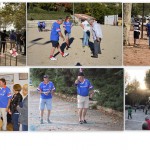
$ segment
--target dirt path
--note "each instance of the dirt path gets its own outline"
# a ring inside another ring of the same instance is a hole
[[[38,33],[37,28],[28,28],[28,42],[27,46],[28,54],[28,60],[27,58],[28,65],[37,66],[74,66],[79,62],[81,65],[86,66],[118,66],[122,65],[122,29],[121,27],[102,25],[102,29],[104,38],[103,39],[101,45],[102,50],[102,54],[99,55],[99,58],[94,58],[90,57],[92,56],[90,48],[87,47],[83,49],[82,46],[82,42],[83,32],[81,27],[79,26],[74,26],[72,29],[72,42],[71,47],[69,50],[65,50],[65,52],[69,53],[69,56],[65,58],[61,57],[60,53],[55,57],[59,60],[55,61],[50,61],[49,58],[51,48],[51,44],[49,41],[50,31],[46,32],[39,32]],[[90,41],[92,45],[93,40],[91,35]],[[57,53],[57,50],[54,52]],[[59,43],[63,43],[62,41]]]
[[[146,32],[144,32],[144,38],[139,40],[139,44],[138,47],[134,47],[133,44],[134,46],[133,42],[134,44],[133,39],[133,31],[131,31],[130,34],[130,40],[131,46],[125,47],[124,48],[124,65],[127,66],[149,66],[150,64],[149,57],[150,59],[150,50],[148,44],[148,39],[146,35]]]
[[[39,108],[39,94],[36,93],[38,92],[30,92],[29,109],[29,127],[31,131],[78,131],[106,131],[115,130],[113,131],[119,130],[123,130],[123,119],[115,117],[115,118],[111,116],[105,114],[97,110],[88,110],[87,117],[87,124],[79,124],[78,121],[77,108],[76,103],[72,102],[67,102],[55,96],[53,98],[53,108],[51,116],[51,119],[52,123],[50,124],[47,123],[46,119],[46,115],[45,113],[44,120],[44,124],[40,124],[39,111],[38,106]]]

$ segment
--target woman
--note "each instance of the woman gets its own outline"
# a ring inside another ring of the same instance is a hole
[[[66,42],[66,47],[67,45],[66,49],[69,50],[67,49],[71,47],[69,47],[70,45],[69,40],[71,36],[71,32],[72,24],[70,21],[70,17],[68,16],[66,16],[66,18],[64,22],[63,26],[65,30],[64,34],[65,32]]]
[[[22,131],[28,131],[28,84],[24,84],[26,85],[23,85],[22,92],[24,98],[22,104],[21,108],[18,104],[17,108],[17,111],[20,113],[19,120],[22,125]]]

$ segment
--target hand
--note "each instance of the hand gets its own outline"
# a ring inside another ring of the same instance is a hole
[[[7,106],[6,111],[7,112],[11,111],[10,110]]]
[[[43,94],[48,95],[48,93],[46,92]]]
[[[78,79],[76,79],[75,82],[75,84],[78,84]]]
[[[99,42],[101,41],[101,38],[97,37],[96,41]]]
[[[16,108],[17,108],[18,110],[19,106],[18,104]]]
[[[12,113],[9,108],[8,112],[11,116]]]
[[[81,77],[79,76],[78,75],[77,80],[80,81]]]

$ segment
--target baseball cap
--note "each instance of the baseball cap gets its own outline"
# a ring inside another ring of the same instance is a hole
[[[83,72],[80,72],[79,71],[78,76],[84,76]]]
[[[48,75],[44,75],[43,78],[48,78],[49,76]]]

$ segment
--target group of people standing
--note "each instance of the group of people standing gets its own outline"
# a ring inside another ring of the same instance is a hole
[[[14,94],[12,96],[10,88],[7,86],[6,85],[6,80],[3,78],[1,78],[0,81],[0,118],[2,121],[2,129],[3,131],[7,131],[7,120],[8,120],[7,116],[10,115],[11,115],[11,122],[13,127],[13,131],[18,131],[22,129],[22,131],[28,131],[28,86],[26,83],[22,88],[20,84],[14,84],[13,87],[13,92]],[[21,91],[22,89],[22,94],[20,93]],[[19,125],[21,124],[22,126]]]
[[[87,123],[85,116],[86,117],[87,110],[89,106],[89,98],[92,98],[94,93],[93,88],[94,88],[92,84],[91,84],[89,80],[84,77],[84,73],[79,71],[77,79],[75,81],[75,85],[77,89],[77,104],[78,110],[79,122],[80,124]],[[46,106],[47,110],[47,123],[51,123],[50,118],[50,116],[52,108],[52,101],[53,93],[54,93],[56,89],[53,82],[49,80],[49,76],[48,75],[44,75],[43,78],[43,82],[40,83],[37,89],[40,94],[40,102],[39,106],[40,112],[40,123],[42,124],[44,123],[43,118],[45,106]]]
[[[22,52],[22,55],[26,55],[26,30],[24,29],[21,31],[16,31],[16,32],[13,30],[9,32],[11,33],[6,32],[6,30],[3,30],[3,32],[0,31],[0,56],[4,56],[3,55],[6,51],[6,46],[7,42],[10,43],[10,50],[14,48],[14,50],[15,48],[17,52],[18,51]]]
[[[142,130],[150,130],[150,119],[146,112],[147,110],[147,108],[146,108],[145,115],[147,115],[145,118],[145,120],[142,124]],[[129,106],[128,111],[128,119],[132,119],[132,108],[133,107]],[[136,109],[138,108],[134,107],[135,113],[136,111]],[[143,111],[144,113],[144,109],[145,107],[143,107]]]
[[[140,37],[140,34],[141,24],[138,18],[136,18],[132,21],[134,21],[133,24],[134,33],[133,31],[134,42],[134,46],[137,47],[138,45],[138,41]],[[147,36],[149,39],[148,46],[149,44],[149,50],[150,48],[150,19],[148,19],[148,23],[146,25]]]
[[[70,23],[70,18],[68,15],[63,23],[63,18],[58,19],[57,21],[52,24],[52,27],[50,35],[50,40],[52,44],[52,48],[50,52],[50,60],[57,60],[54,55],[54,54],[56,47],[62,56],[63,57],[65,57],[69,55],[69,53],[65,53],[61,50],[59,42],[59,38],[60,36],[63,40],[64,42],[66,39],[66,49],[68,50],[70,47],[70,43],[69,43],[71,36],[71,30],[73,25],[71,21]],[[82,47],[88,46],[90,47],[89,43],[90,33],[91,31],[92,33],[94,43],[93,56],[91,57],[96,58],[98,58],[98,54],[101,54],[101,50],[100,45],[102,38],[103,37],[101,28],[99,24],[92,18],[88,18],[84,20],[83,20],[81,24],[81,26],[83,29],[83,36]],[[60,25],[63,24],[64,29],[65,39],[61,31]]]

